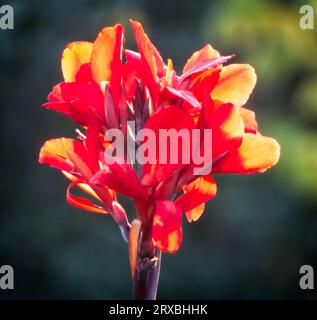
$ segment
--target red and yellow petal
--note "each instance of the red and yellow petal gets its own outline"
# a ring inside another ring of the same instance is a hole
[[[124,42],[124,31],[122,25],[117,24],[113,27],[104,28],[98,35],[93,45],[91,57],[91,69],[93,78],[98,84],[104,81],[109,82],[110,88],[115,103],[118,103],[120,89],[122,70],[123,40]]]
[[[80,42],[75,42],[71,43],[67,46],[63,52],[61,62],[63,75],[65,82],[73,82],[76,80],[76,76],[81,66],[86,63],[89,63],[93,45],[91,42],[86,42],[82,41]]]
[[[217,100],[222,102],[231,103],[238,107],[244,105],[247,101],[255,86],[256,82],[256,75],[254,69],[250,65],[246,64],[232,64],[222,68],[219,80],[211,95],[214,100]]]
[[[238,149],[231,152],[213,166],[213,172],[218,173],[235,173],[242,174],[263,172],[275,165],[278,161],[280,156],[280,147],[276,140],[272,138],[263,136],[259,134],[246,133],[243,138],[242,144]]]
[[[39,158],[39,163],[44,164],[51,166],[60,170],[65,170],[63,171],[69,172],[74,170],[74,164],[70,160],[69,154],[71,153],[78,154],[83,156],[86,152],[84,146],[79,142],[75,140],[66,138],[59,138],[55,139],[52,139],[45,142],[40,151]]]
[[[113,73],[117,71],[116,68],[118,66],[120,70],[121,65],[122,53],[119,51],[122,50],[122,43],[123,29],[121,25],[117,25],[114,27],[107,27],[102,30],[98,35],[93,45],[93,48],[91,56],[91,65],[92,73],[94,80],[98,83],[105,81],[110,81]]]
[[[177,207],[178,207],[180,211],[185,212],[190,211],[198,207],[202,204],[211,199],[216,195],[217,190],[217,186],[215,180],[210,176],[204,176],[196,179],[192,182],[188,184],[183,187],[184,192],[181,196],[176,199],[175,203]],[[191,218],[190,221],[198,219],[197,215]]]
[[[205,209],[205,203],[201,203],[200,205],[193,209],[185,212],[188,222],[194,222],[198,220],[201,216],[203,213]]]
[[[245,131],[245,132],[252,133],[256,133],[258,129],[258,125],[255,117],[255,113],[252,111],[248,109],[244,108],[240,108],[239,111],[242,117],[244,123]]]
[[[159,76],[162,76],[165,71],[163,61],[159,53],[145,33],[141,24],[136,21],[130,20],[134,33],[138,48],[141,58],[142,66],[141,68],[143,81],[150,91],[155,106],[157,106],[159,102],[159,98],[160,88],[158,82]]]
[[[196,64],[202,61],[219,58],[220,56],[219,52],[213,48],[210,44],[208,44],[198,51],[195,52],[188,60],[186,64],[183,69],[183,73],[187,72],[189,70]]]
[[[66,171],[62,171],[63,175],[68,179],[73,182],[77,182],[77,187],[78,187],[84,191],[91,196],[95,198],[100,201],[102,201],[101,200],[97,194],[90,185],[84,182],[82,182],[82,180]]]
[[[237,148],[240,146],[244,132],[244,127],[243,120],[238,108],[231,104],[222,104],[216,107],[213,105],[211,100],[207,100],[203,107],[199,124],[205,128],[212,129],[212,141],[210,145],[212,149],[212,153],[213,161],[219,157],[233,149]]]
[[[215,70],[223,64],[233,57],[232,55],[230,56],[223,56],[216,59],[212,59],[200,61],[197,63],[187,71],[181,75],[179,79],[179,83],[181,84],[186,80],[189,78],[193,78],[193,76],[197,77],[198,76],[204,72],[208,70]]]
[[[152,230],[152,235],[153,241],[156,247],[160,250],[164,252],[175,253],[179,248],[181,244],[182,238],[182,213],[176,206],[173,202],[167,200],[165,201],[157,201],[154,214]]]
[[[190,90],[195,96],[199,101],[204,101],[206,97],[204,96],[208,95],[209,96],[212,91],[216,86],[218,82],[221,69],[219,66],[218,68],[209,70],[206,71],[193,78],[190,84]]]
[[[137,21],[130,20],[134,33],[138,48],[142,59],[149,68],[150,71],[154,80],[158,81],[158,76],[164,72],[164,64],[163,60],[158,51],[152,43],[147,35],[144,31],[142,25]]]
[[[70,184],[67,190],[66,197],[68,203],[74,206],[84,210],[96,213],[103,214],[107,214],[108,212],[106,209],[100,206],[95,204],[89,200],[85,198],[77,196],[72,195],[71,193],[71,189],[79,184],[80,184],[80,182],[76,181]]]

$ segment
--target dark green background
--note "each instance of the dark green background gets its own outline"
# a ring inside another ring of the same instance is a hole
[[[316,19],[317,1],[260,1],[246,0],[206,1],[176,1],[170,0],[144,1],[67,1],[63,0],[45,1],[6,1],[15,9],[15,30],[0,31],[0,60],[1,160],[0,264],[11,264],[15,270],[15,291],[0,291],[0,298],[84,298],[95,299],[130,298],[131,285],[127,250],[111,217],[88,213],[69,206],[65,200],[66,180],[60,173],[37,163],[39,149],[45,140],[55,137],[74,137],[75,124],[60,115],[40,108],[52,86],[61,80],[60,61],[61,52],[68,42],[79,40],[93,40],[101,28],[119,22],[126,26],[127,46],[135,50],[135,44],[128,21],[129,17],[140,20],[165,59],[172,58],[178,72],[191,54],[208,42],[225,54],[238,54],[233,61],[253,64],[258,74],[258,84],[247,106],[256,111],[262,133],[274,137],[281,143],[282,155],[279,164],[273,169],[262,175],[238,176],[217,176],[218,196],[209,203],[205,213],[198,223],[190,225],[184,221],[184,239],[180,251],[174,255],[163,254],[161,279],[158,298],[243,298],[304,298],[315,298],[317,293],[299,290],[299,267],[304,264],[317,265],[317,41],[316,30],[300,30],[299,25],[299,7],[303,4],[314,4]],[[134,216],[133,208],[126,207],[129,215]]]

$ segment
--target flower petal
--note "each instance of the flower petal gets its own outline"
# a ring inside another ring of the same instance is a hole
[[[100,129],[100,125],[97,117],[91,112],[89,116],[89,125],[87,129],[87,137],[85,141],[85,144],[89,161],[90,166],[95,172],[99,170],[100,169],[99,162],[99,155],[101,151],[101,146],[99,137]]]
[[[183,69],[183,73],[185,73],[195,65],[200,62],[203,61],[212,59],[216,59],[220,57],[220,55],[218,51],[213,48],[212,47],[210,44],[208,44],[198,51],[194,52],[193,54],[188,60],[186,64]]]
[[[136,21],[130,20],[134,33],[143,66],[142,70],[143,74],[143,81],[150,91],[155,106],[157,106],[159,101],[159,93],[160,89],[158,83],[159,76],[164,72],[164,63],[157,50],[151,42],[148,37],[145,33],[141,24]]]
[[[182,220],[182,213],[176,206],[173,202],[167,200],[165,201],[156,201],[156,207],[154,213],[152,233],[153,240],[156,247],[160,250],[164,252],[175,253],[179,249],[182,239],[182,228],[181,224]]]
[[[74,170],[75,168],[74,164],[70,160],[69,153],[71,152],[75,154],[80,154],[83,158],[86,152],[84,147],[81,143],[77,141],[72,139],[62,138],[58,138],[56,139],[52,139],[45,142],[40,151],[39,158],[39,163],[48,165],[55,168],[69,172]]]
[[[254,134],[256,133],[258,129],[258,125],[256,121],[255,114],[254,112],[248,109],[244,108],[240,108],[239,110],[243,120],[245,129],[245,132],[254,133]]]
[[[218,68],[205,71],[200,74],[196,77],[194,77],[190,84],[190,90],[199,101],[204,101],[205,99],[205,95],[209,96],[212,91],[216,86],[218,82],[221,69],[219,66]]]
[[[60,112],[72,118],[73,121],[85,126],[88,125],[89,114],[89,110],[92,110],[102,121],[104,118],[104,98],[100,86],[93,82],[87,83],[79,83],[75,82],[69,83],[63,82],[55,86],[49,95],[48,98],[49,103],[43,105],[43,107]]]
[[[243,121],[238,108],[231,104],[230,103],[217,106],[214,105],[208,94],[202,109],[201,116],[198,123],[204,128],[212,129],[212,141],[211,145],[213,162],[221,156],[231,150],[239,147],[242,141],[242,137],[244,132],[244,128]]]
[[[103,29],[98,35],[94,43],[92,52],[91,57],[91,67],[93,79],[98,83],[101,83],[103,81],[108,81],[110,84],[110,89],[116,104],[118,102],[121,79],[122,56],[123,50],[123,45],[124,33],[122,25],[117,24],[113,27],[108,27]]]
[[[143,175],[146,175],[148,173],[153,173],[158,181],[159,181],[167,177],[171,172],[180,167],[184,166],[181,160],[183,148],[182,142],[178,141],[178,151],[174,150],[170,150],[171,148],[171,139],[167,139],[167,150],[165,150],[167,163],[165,164],[160,163],[160,151],[159,147],[162,142],[160,139],[160,130],[165,129],[167,131],[172,130],[177,133],[184,129],[191,134],[192,130],[195,126],[194,120],[186,111],[181,108],[175,106],[171,106],[161,110],[150,118],[145,125],[145,129],[150,129],[154,132],[156,139],[155,144],[156,150],[156,164],[143,164]],[[171,151],[176,153],[174,154],[178,156],[177,163],[171,163]],[[189,144],[190,146],[190,141],[187,141]]]
[[[236,106],[240,106],[244,105],[247,101],[255,86],[256,82],[256,75],[254,69],[250,65],[246,64],[232,64],[222,68],[219,80],[216,87],[212,92],[211,95],[214,100],[218,100],[222,102],[232,103]]]
[[[70,191],[73,187],[78,186],[76,185],[80,183],[77,180],[76,182],[72,182],[69,186],[67,190],[66,196],[68,203],[74,206],[84,210],[96,213],[105,214],[109,212],[104,208],[91,202],[91,201],[85,198],[72,195]]]
[[[73,182],[78,182],[77,185],[77,186],[91,196],[101,201],[101,200],[97,194],[89,184],[83,182],[77,177],[73,175],[68,172],[64,171],[62,171],[63,175],[68,179]]]
[[[139,51],[143,60],[144,60],[150,69],[151,72],[154,79],[157,80],[158,76],[162,76],[164,72],[164,64],[163,60],[158,51],[152,43],[143,29],[142,24],[137,21],[130,20],[135,36]]]
[[[216,195],[217,187],[215,180],[210,176],[204,176],[198,178],[189,184],[184,186],[184,192],[181,196],[176,199],[175,203],[179,210],[183,212],[188,211],[194,209],[203,203],[214,197]]]
[[[135,95],[136,89],[137,89],[139,72],[138,67],[138,62],[134,63],[134,62],[127,61],[123,66],[122,70],[123,76],[123,81],[126,95],[130,102],[131,101],[132,101]]]
[[[69,117],[71,117],[70,107],[70,103],[68,102],[49,102],[44,104],[41,106],[47,109],[56,111],[61,113]]]
[[[212,142],[212,148],[213,160],[225,153],[240,146],[242,139],[244,128],[243,121],[239,113],[237,108],[230,104],[224,104],[216,109],[210,122],[210,126],[213,130]]]
[[[192,93],[192,92],[185,90],[181,90],[177,89],[167,86],[166,89],[172,96],[177,97],[187,102],[193,107],[199,109],[201,108],[201,104],[200,103]]]
[[[232,55],[230,56],[226,56],[220,57],[216,59],[212,59],[201,61],[194,65],[194,66],[184,73],[182,75],[179,79],[179,84],[180,84],[193,75],[196,75],[205,71],[213,69],[226,62],[233,57]]]
[[[278,162],[280,155],[280,147],[276,140],[271,138],[262,136],[259,134],[246,133],[243,138],[242,144],[238,149],[231,152],[213,166],[213,172],[218,173],[242,173],[240,174],[263,172],[273,166]]]
[[[85,64],[90,62],[90,58],[93,45],[91,42],[87,42],[81,41],[83,42],[75,42],[68,44],[64,51],[63,50],[62,58],[61,62],[63,75],[65,82],[74,82],[76,78],[76,75],[80,69],[81,65]]]
[[[114,163],[112,164],[108,164],[106,168],[98,171],[91,179],[91,183],[96,184],[102,186],[106,186],[115,191],[119,193],[128,197],[142,197],[146,196],[146,188],[142,186],[140,182],[136,173],[130,165],[126,163],[122,164],[118,163]]]
[[[141,229],[141,221],[137,219],[134,219],[131,224],[131,226],[129,234],[129,257],[131,270],[132,278],[134,278],[135,273],[136,269],[138,252],[139,242],[140,233]]]
[[[113,201],[112,204],[112,214],[114,219],[118,224],[120,227],[126,229],[124,230],[128,230],[130,227],[126,213],[124,209],[119,202],[115,201]],[[124,240],[128,240],[127,238]]]
[[[200,205],[195,208],[194,208],[191,210],[186,212],[186,217],[189,223],[194,222],[198,220],[201,216],[203,213],[205,209],[205,203],[201,203]]]

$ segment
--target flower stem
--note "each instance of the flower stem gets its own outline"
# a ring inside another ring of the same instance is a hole
[[[155,300],[156,298],[159,279],[161,259],[161,252],[157,251],[156,255],[149,261],[149,257],[141,258],[136,271],[133,283],[133,300]]]

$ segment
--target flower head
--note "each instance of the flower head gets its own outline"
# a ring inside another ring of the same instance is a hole
[[[62,54],[62,69],[64,81],[54,87],[43,107],[57,111],[69,117],[83,128],[76,140],[63,138],[46,141],[41,150],[39,161],[62,171],[71,182],[67,192],[67,202],[83,209],[99,213],[111,213],[126,237],[130,239],[130,257],[135,257],[134,248],[140,234],[153,248],[172,253],[178,250],[182,240],[182,218],[185,213],[188,222],[197,221],[204,211],[205,203],[216,195],[217,188],[213,173],[235,173],[242,174],[263,172],[278,162],[280,149],[279,145],[274,139],[260,135],[254,113],[244,106],[253,90],[256,82],[256,75],[253,68],[246,64],[225,64],[234,56],[223,56],[209,45],[194,53],[188,60],[181,75],[177,74],[170,59],[165,63],[158,51],[148,38],[139,22],[131,21],[139,52],[124,49],[124,31],[121,25],[105,28],[99,34],[94,42],[75,42],[68,45]],[[160,130],[181,132],[211,130],[212,136],[201,136],[197,141],[191,135],[191,150],[194,155],[196,149],[209,154],[207,166],[211,169],[207,172],[191,158],[185,163],[179,160],[179,156],[187,152],[182,144],[166,153],[167,162],[160,161],[162,153],[158,146],[161,139]],[[154,149],[152,161],[136,165],[132,162],[127,145],[131,143],[139,148],[142,143],[136,140],[136,134],[144,128],[154,133]],[[124,135],[123,143],[128,152],[120,156],[118,161],[110,161],[107,150],[112,148],[106,134],[111,128],[121,131]],[[135,205],[139,227],[130,227],[126,213],[115,198],[117,193],[131,198]],[[72,195],[70,191],[75,185],[99,201],[98,205],[87,199]],[[177,161],[171,161],[172,151],[176,152]],[[132,129],[131,122],[136,125]]]

